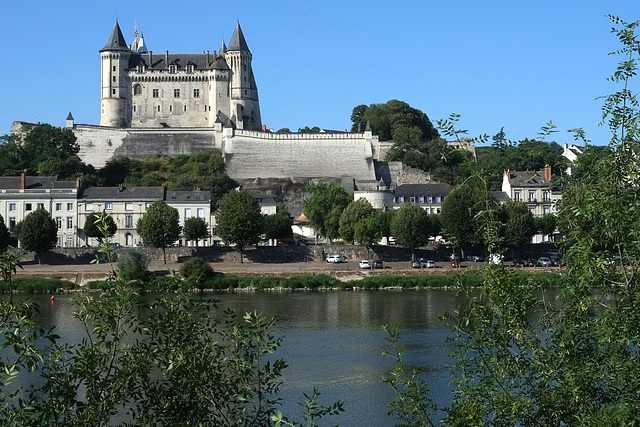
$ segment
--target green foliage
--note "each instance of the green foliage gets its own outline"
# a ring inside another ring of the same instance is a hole
[[[151,204],[137,225],[137,230],[145,243],[153,247],[163,249],[164,261],[166,265],[166,247],[172,244],[179,239],[181,230],[179,223],[179,214],[176,209],[168,205],[164,201],[160,200]]]
[[[352,126],[352,132],[356,132],[358,128],[359,123],[368,121],[373,133],[379,136],[380,140],[384,141],[393,140],[394,142],[411,143],[416,143],[420,141],[427,141],[439,138],[439,134],[432,124],[428,117],[421,111],[410,106],[404,102],[396,100],[391,100],[384,104],[372,104],[368,106],[360,105],[354,108],[351,116]]]
[[[372,246],[380,241],[383,237],[382,230],[379,225],[379,220],[376,219],[377,213],[375,216],[362,219],[356,224],[354,232],[354,239],[360,244],[364,246],[369,250]]]
[[[512,250],[523,246],[531,242],[532,237],[536,231],[534,218],[528,207],[525,203],[519,202],[508,201],[500,207],[498,215],[502,223],[501,233],[503,238],[502,241],[507,248]],[[552,234],[553,232],[547,234]]]
[[[57,241],[57,227],[55,222],[44,208],[40,208],[29,214],[20,222],[16,226],[16,233],[21,244],[24,249],[29,251],[33,251],[37,253],[47,251],[53,248]]]
[[[149,273],[148,269],[149,261],[148,257],[143,251],[134,249],[128,249],[119,257],[117,265],[120,279],[126,282],[135,281],[143,282],[148,277]]]
[[[375,211],[367,199],[362,198],[352,201],[347,205],[340,216],[339,225],[339,234],[345,241],[350,242],[354,241],[355,228],[360,221],[373,217]]]
[[[238,185],[227,176],[224,167],[224,161],[220,151],[214,150],[208,153],[170,157],[163,156],[139,160],[121,157],[110,160],[99,172],[101,178],[105,186],[115,186],[125,183],[132,186],[158,186],[164,183],[169,188],[175,190],[193,190],[197,188],[211,192],[213,204],[217,205],[219,198]]]
[[[86,236],[100,239],[105,236],[106,231],[106,237],[111,237],[115,234],[117,230],[117,226],[114,221],[112,217],[105,212],[104,215],[106,215],[104,219],[106,227],[106,230],[101,230],[98,226],[98,222],[101,217],[99,214],[91,213],[86,217],[86,221],[83,228],[83,231]]]
[[[321,393],[315,388],[310,396],[305,393],[304,398],[300,405],[304,409],[305,415],[304,423],[300,423],[292,420],[284,416],[279,409],[276,414],[271,416],[271,419],[274,423],[275,427],[285,426],[298,427],[318,427],[317,422],[331,415],[338,415],[344,411],[343,404],[339,401],[328,406],[320,405],[318,399]]]
[[[539,232],[544,235],[551,236],[555,231],[557,227],[557,220],[556,216],[552,214],[548,214],[541,217],[535,217],[533,223],[533,227],[535,231]]]
[[[4,219],[1,214],[0,216],[0,252],[2,252],[6,250],[9,244],[10,240],[10,232],[5,224]]]
[[[311,134],[318,133],[322,130],[319,127],[315,126],[314,126],[310,128],[307,126],[303,127],[305,128],[300,128],[298,129],[298,133],[305,134]]]
[[[12,282],[13,291],[17,293],[22,293],[26,294],[35,293],[55,293],[64,290],[71,290],[79,288],[75,283],[68,280],[55,278],[27,277],[29,278],[18,277],[20,278],[14,278]],[[8,293],[11,289],[7,281],[0,283],[0,291]]]
[[[208,280],[214,277],[214,272],[208,261],[198,257],[193,257],[186,261],[180,268],[180,275],[188,282],[190,286],[202,289]]]
[[[195,241],[197,246],[199,240],[205,238],[209,236],[209,230],[208,225],[203,218],[194,217],[190,217],[184,221],[183,230],[183,234],[186,239],[190,240]]]
[[[268,215],[264,216],[264,232],[267,239],[279,239],[290,238],[293,234],[292,225],[293,221],[285,204],[278,204],[275,214]]]
[[[278,129],[275,133],[278,134],[286,134],[291,133],[291,130],[288,128],[286,127]]]
[[[309,196],[304,202],[303,210],[310,223],[315,227],[319,234],[326,236],[333,239],[339,237],[339,221],[343,211],[352,200],[352,196],[338,183],[328,183],[321,181],[320,182],[309,184],[307,188],[307,192]]]
[[[220,210],[217,216],[217,234],[225,241],[229,243],[235,244],[236,249],[240,252],[241,262],[243,262],[243,251],[246,246],[257,243],[260,235],[263,231],[263,226],[264,220],[257,200],[248,192],[242,190],[240,191],[232,191],[223,196],[220,202]]]
[[[413,250],[428,243],[428,238],[433,234],[433,230],[429,229],[430,222],[426,213],[419,205],[409,203],[402,206],[395,215],[391,224],[391,230],[392,234],[398,243],[403,246],[412,250],[412,260],[413,258]]]
[[[478,235],[482,230],[478,221],[480,213],[486,208],[485,203],[488,197],[487,189],[485,189],[474,180],[460,185],[447,195],[442,204],[440,219],[444,236],[457,248],[465,249],[482,241]]]

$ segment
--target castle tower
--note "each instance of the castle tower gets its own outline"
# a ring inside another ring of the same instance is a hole
[[[261,121],[257,89],[253,74],[251,65],[252,55],[249,49],[239,24],[237,24],[225,54],[225,59],[231,70],[231,90],[230,117],[236,124],[237,128],[242,129],[258,130],[261,129]]]
[[[131,54],[117,21],[104,47],[100,50],[101,58],[101,126],[118,127],[131,127],[131,86],[127,72]]]
[[[219,119],[219,112],[227,119],[231,117],[230,105],[231,93],[230,94],[231,70],[222,56],[218,56],[214,63],[210,66],[211,72],[209,90],[209,99],[211,103],[211,108],[209,112],[208,123],[213,124]]]

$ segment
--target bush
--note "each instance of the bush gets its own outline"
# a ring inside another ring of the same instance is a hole
[[[78,286],[71,281],[55,278],[15,278],[13,281],[14,290],[19,293],[54,293],[60,290],[67,290],[74,289]],[[9,288],[7,283],[3,281],[0,281],[0,292],[8,292]]]
[[[180,271],[180,275],[193,286],[201,289],[204,288],[209,279],[214,276],[214,271],[207,261],[198,257],[192,257],[181,266]]]
[[[149,261],[147,256],[142,251],[136,250],[127,250],[120,258],[117,265],[120,278],[126,282],[136,280],[144,281],[149,275],[148,267]]]

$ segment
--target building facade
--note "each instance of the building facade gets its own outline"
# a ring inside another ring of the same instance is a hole
[[[54,177],[33,177],[23,174],[19,177],[0,177],[0,211],[7,227],[11,230],[30,213],[39,208],[47,210],[56,223],[58,230],[57,247],[97,246],[97,240],[84,235],[83,229],[90,214],[104,211],[111,215],[117,227],[116,233],[111,240],[127,248],[144,244],[136,230],[137,222],[146,212],[150,204],[160,199],[179,211],[181,227],[186,219],[193,217],[203,218],[211,229],[212,219],[210,205],[210,193],[206,191],[170,191],[162,187],[95,187],[83,188],[81,180],[73,181],[59,181]],[[177,244],[188,246],[195,246],[197,242],[189,241],[181,237]],[[211,236],[198,241],[198,246],[210,246]]]
[[[215,123],[222,123],[240,129],[258,130],[262,127],[257,88],[252,68],[252,56],[239,23],[235,28],[228,47],[222,42],[220,50],[195,54],[189,53],[155,53],[149,50],[143,35],[139,37],[136,29],[132,45],[127,44],[117,21],[104,47],[100,50],[101,62],[101,126],[119,128],[196,127],[213,127]]]

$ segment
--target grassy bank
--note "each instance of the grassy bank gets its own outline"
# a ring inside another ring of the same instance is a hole
[[[65,290],[71,290],[79,288],[76,284],[70,281],[57,278],[51,278],[28,277],[24,278],[17,278],[13,279],[13,287],[15,292],[22,293],[56,293]],[[0,281],[0,292],[5,293],[9,292],[9,287],[8,283],[4,281]]]

